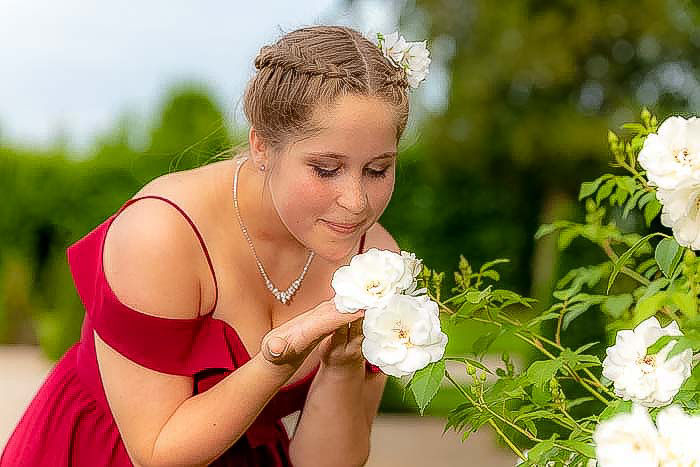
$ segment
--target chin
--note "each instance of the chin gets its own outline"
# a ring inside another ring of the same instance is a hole
[[[359,237],[356,239],[348,239],[347,242],[332,242],[325,241],[321,247],[314,250],[318,256],[331,263],[337,263],[343,261],[347,258],[352,256],[357,253],[356,249],[358,248],[358,241]]]

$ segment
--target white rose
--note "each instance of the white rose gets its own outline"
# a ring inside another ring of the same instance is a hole
[[[405,53],[404,60],[407,81],[411,87],[416,88],[423,79],[427,76],[430,62],[429,53],[425,40],[421,42],[410,42],[408,48]]]
[[[663,461],[662,465],[675,467],[688,466],[700,466],[700,444],[697,439],[700,429],[700,417],[687,415],[680,407],[674,405],[663,409],[657,416],[656,421],[663,451],[662,450]]]
[[[626,467],[630,466],[641,467],[658,467],[662,452],[659,436],[655,427],[645,408],[635,404],[631,413],[619,414],[598,424],[593,435],[593,439],[595,443],[596,459],[600,467]]]
[[[646,138],[642,149],[639,154],[638,160],[641,166],[647,171],[646,176],[651,184],[664,189],[674,189],[689,182],[696,183],[700,182],[700,120],[695,117],[687,119],[677,116],[671,116],[660,125],[656,134],[649,134]]]
[[[382,41],[380,41],[382,53],[393,61],[395,66],[400,67],[402,62],[404,61],[404,55],[408,47],[408,45],[403,36],[399,36],[398,30],[393,33],[386,35]]]
[[[403,283],[405,282],[406,262],[402,256],[391,251],[372,248],[361,254],[355,255],[347,266],[343,266],[336,270],[331,281],[331,285],[335,291],[334,303],[339,312],[353,313],[360,309],[365,309],[371,307],[380,307],[387,303],[393,296],[404,291]]]
[[[662,205],[661,220],[662,224],[672,229],[674,237],[679,245],[696,250],[700,249],[700,184],[683,185],[673,190],[657,189],[656,196]]]
[[[662,329],[656,317],[651,317],[638,325],[634,330],[622,330],[617,333],[615,344],[606,350],[607,355],[603,362],[602,375],[614,382],[614,393],[625,400],[631,400],[647,407],[657,407],[669,404],[677,393],[684,381],[689,377],[691,369],[692,351],[688,349],[667,360],[668,354],[676,341],[670,342],[655,355],[647,355],[647,348],[662,336],[681,336],[682,334],[675,321]]]
[[[369,362],[379,367],[384,373],[397,377],[409,375],[433,362],[440,360],[443,356],[448,339],[446,334],[441,331],[437,304],[426,296],[394,295],[384,307],[374,307],[366,309],[363,321],[363,335],[362,350],[365,357]]]

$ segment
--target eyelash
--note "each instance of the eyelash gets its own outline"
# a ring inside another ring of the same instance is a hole
[[[331,170],[323,169],[316,166],[311,166],[318,177],[325,178],[329,178],[335,176],[340,168],[338,168]],[[375,170],[371,169],[365,169],[369,172],[369,176],[375,178],[385,178],[388,167],[380,171]]]

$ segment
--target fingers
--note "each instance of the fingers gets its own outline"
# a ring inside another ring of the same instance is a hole
[[[347,345],[348,340],[349,328],[347,324],[343,324],[333,332],[331,340],[331,345],[335,347],[337,346],[344,347]]]
[[[348,324],[364,316],[364,310],[360,310],[354,313],[341,313],[337,311],[335,307],[332,305],[321,310],[315,321],[318,326],[319,332],[323,334],[328,334],[344,326],[347,327]]]
[[[350,324],[348,329],[347,348],[352,351],[357,350],[361,347],[363,336],[362,328],[363,318],[360,318]]]

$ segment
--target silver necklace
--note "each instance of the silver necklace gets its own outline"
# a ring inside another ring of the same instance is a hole
[[[286,290],[280,291],[272,282],[267,275],[259,258],[257,255],[251,239],[241,217],[238,206],[237,193],[238,174],[242,165],[248,158],[243,156],[237,163],[235,171],[233,187],[233,195],[235,211],[242,231],[253,253],[259,270],[266,283],[268,289],[282,304],[286,304],[292,297],[299,288],[308,270],[308,268],[316,252],[311,251],[300,275]]]

